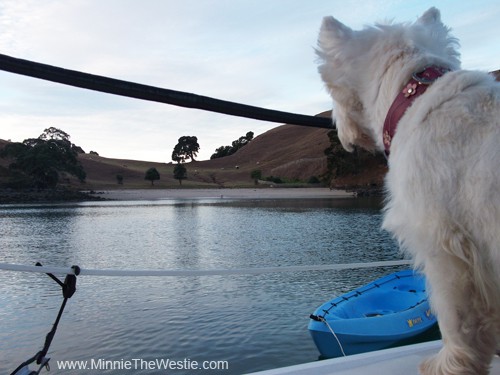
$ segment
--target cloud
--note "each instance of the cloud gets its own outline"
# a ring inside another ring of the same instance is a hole
[[[317,73],[314,51],[318,31],[323,15],[333,15],[356,29],[380,20],[393,18],[397,21],[412,21],[433,4],[429,1],[385,1],[367,0],[345,1],[317,0],[313,2],[298,0],[203,0],[143,0],[72,1],[45,0],[1,0],[0,5],[0,49],[1,53],[81,71],[273,109],[308,114],[315,114],[331,108],[331,102]],[[248,131],[258,134],[279,125],[113,96],[59,85],[0,72],[0,119],[2,126],[0,137],[18,140],[36,136],[49,126],[59,127],[69,133],[75,143],[106,156],[167,161],[178,138],[184,135],[197,135],[201,147],[200,158],[206,160],[220,145],[227,145]],[[472,4],[443,1],[442,10],[444,20],[462,40],[463,66],[493,69],[500,53],[493,38],[498,27],[494,21],[498,16],[498,5],[493,1],[482,1]]]

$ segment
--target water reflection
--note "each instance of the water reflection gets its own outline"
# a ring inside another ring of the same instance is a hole
[[[210,269],[303,265],[375,261],[400,258],[396,247],[387,234],[379,230],[381,218],[377,202],[356,200],[206,200],[140,202],[95,202],[76,205],[40,206],[0,206],[0,261],[32,265],[36,260],[48,265],[69,266],[76,264],[86,268],[151,269]],[[136,358],[152,359],[159,358],[230,361],[229,375],[315,360],[318,354],[307,331],[308,315],[322,302],[391,271],[386,269],[360,270],[303,272],[257,275],[161,278],[79,277],[75,296],[70,300],[50,353],[54,359],[71,360],[98,358],[113,360]],[[60,288],[46,276],[0,271],[0,315],[2,322],[0,349],[5,360],[0,361],[0,373],[6,373],[39,350],[57,312],[61,299]]]

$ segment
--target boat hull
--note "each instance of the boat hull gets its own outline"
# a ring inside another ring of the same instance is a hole
[[[405,270],[386,276],[346,294],[327,302],[316,309],[309,324],[309,331],[315,343],[323,358],[330,358],[361,353],[431,340],[439,339],[440,335],[436,318],[431,311],[425,290],[425,282],[424,278],[410,270]]]

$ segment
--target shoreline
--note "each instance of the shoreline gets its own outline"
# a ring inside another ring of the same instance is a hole
[[[108,200],[120,200],[124,201],[139,200],[187,199],[211,199],[215,198],[242,199],[300,199],[333,198],[356,198],[356,193],[340,190],[331,190],[328,188],[268,188],[264,189],[260,188],[223,188],[219,189],[134,189],[112,190],[102,190],[87,192],[90,196]]]

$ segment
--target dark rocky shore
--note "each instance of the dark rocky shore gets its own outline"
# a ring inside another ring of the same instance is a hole
[[[44,190],[28,189],[24,190],[4,189],[0,189],[0,204],[11,204],[34,203],[51,203],[72,202],[91,201],[104,200],[101,197],[92,195],[90,193],[67,189],[50,189]]]

